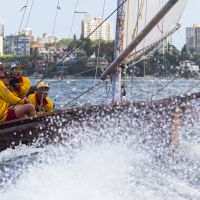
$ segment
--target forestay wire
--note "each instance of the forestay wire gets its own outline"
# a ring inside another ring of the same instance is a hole
[[[33,6],[35,0],[32,0],[31,6],[29,11],[26,23],[25,28],[26,31],[28,24],[32,10]]]
[[[26,12],[28,4],[28,0],[27,0],[26,5],[25,5],[19,10],[22,11],[23,11],[22,19],[21,20],[18,32],[19,35],[21,33],[21,29],[24,19]]]
[[[58,11],[59,10],[61,9],[59,0],[58,0],[56,8],[56,13],[54,19],[53,27],[52,34],[52,38],[54,35],[54,34],[56,23]]]
[[[69,37],[70,39],[71,35],[74,23],[76,12],[78,5],[78,1],[80,0],[77,0],[76,3],[76,4],[73,17],[72,22],[69,33]]]
[[[74,25],[74,23],[76,12],[78,5],[78,0],[76,2],[75,10],[74,8],[74,13],[71,25],[69,33],[69,37],[68,35],[69,39],[71,37],[71,33]],[[62,81],[63,75],[64,65],[64,61],[61,69],[61,74],[60,72],[61,76],[60,74],[61,77],[61,80],[59,81]]]

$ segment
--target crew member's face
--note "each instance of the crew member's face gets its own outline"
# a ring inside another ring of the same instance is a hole
[[[23,71],[22,66],[17,66],[13,69],[12,74],[13,78],[18,79],[22,76],[22,69]]]
[[[41,87],[37,89],[37,92],[40,97],[44,96],[42,97],[45,98],[48,96],[49,88],[47,87]]]

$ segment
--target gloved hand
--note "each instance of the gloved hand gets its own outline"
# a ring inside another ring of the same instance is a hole
[[[22,100],[23,104],[29,104],[30,103],[29,99],[23,98]]]
[[[24,99],[26,100],[25,103],[26,104],[30,104],[30,103],[29,99]]]
[[[15,90],[19,90],[19,83],[14,80],[15,79],[11,79],[9,82],[9,83],[14,89]]]

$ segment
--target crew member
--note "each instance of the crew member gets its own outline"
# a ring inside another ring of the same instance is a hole
[[[10,80],[10,90],[17,96],[22,98],[26,96],[31,86],[30,80],[26,77],[23,77],[22,75],[23,67],[24,66],[19,63],[20,62],[16,62],[11,65],[12,76]]]
[[[24,98],[22,99],[14,95],[7,87],[9,84],[9,78],[2,67],[0,67],[0,122],[2,122],[16,119],[30,117],[34,117],[36,113],[35,112],[34,106],[28,103],[28,102],[29,101]]]
[[[54,109],[54,104],[52,100],[48,97],[49,87],[47,83],[45,82],[40,82],[36,87],[37,90],[35,94],[32,94],[28,96],[30,103],[34,105],[37,113],[45,113],[52,112]]]

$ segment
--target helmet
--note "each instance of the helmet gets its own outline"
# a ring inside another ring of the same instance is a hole
[[[4,65],[2,64],[4,63],[0,62],[0,66]]]
[[[48,84],[45,82],[41,82],[35,87],[38,89],[44,87],[42,88],[46,87],[44,88],[49,88]]]
[[[19,64],[21,63],[17,61],[17,62],[12,63],[11,68],[11,70],[18,66],[24,67],[22,66],[24,65]]]

